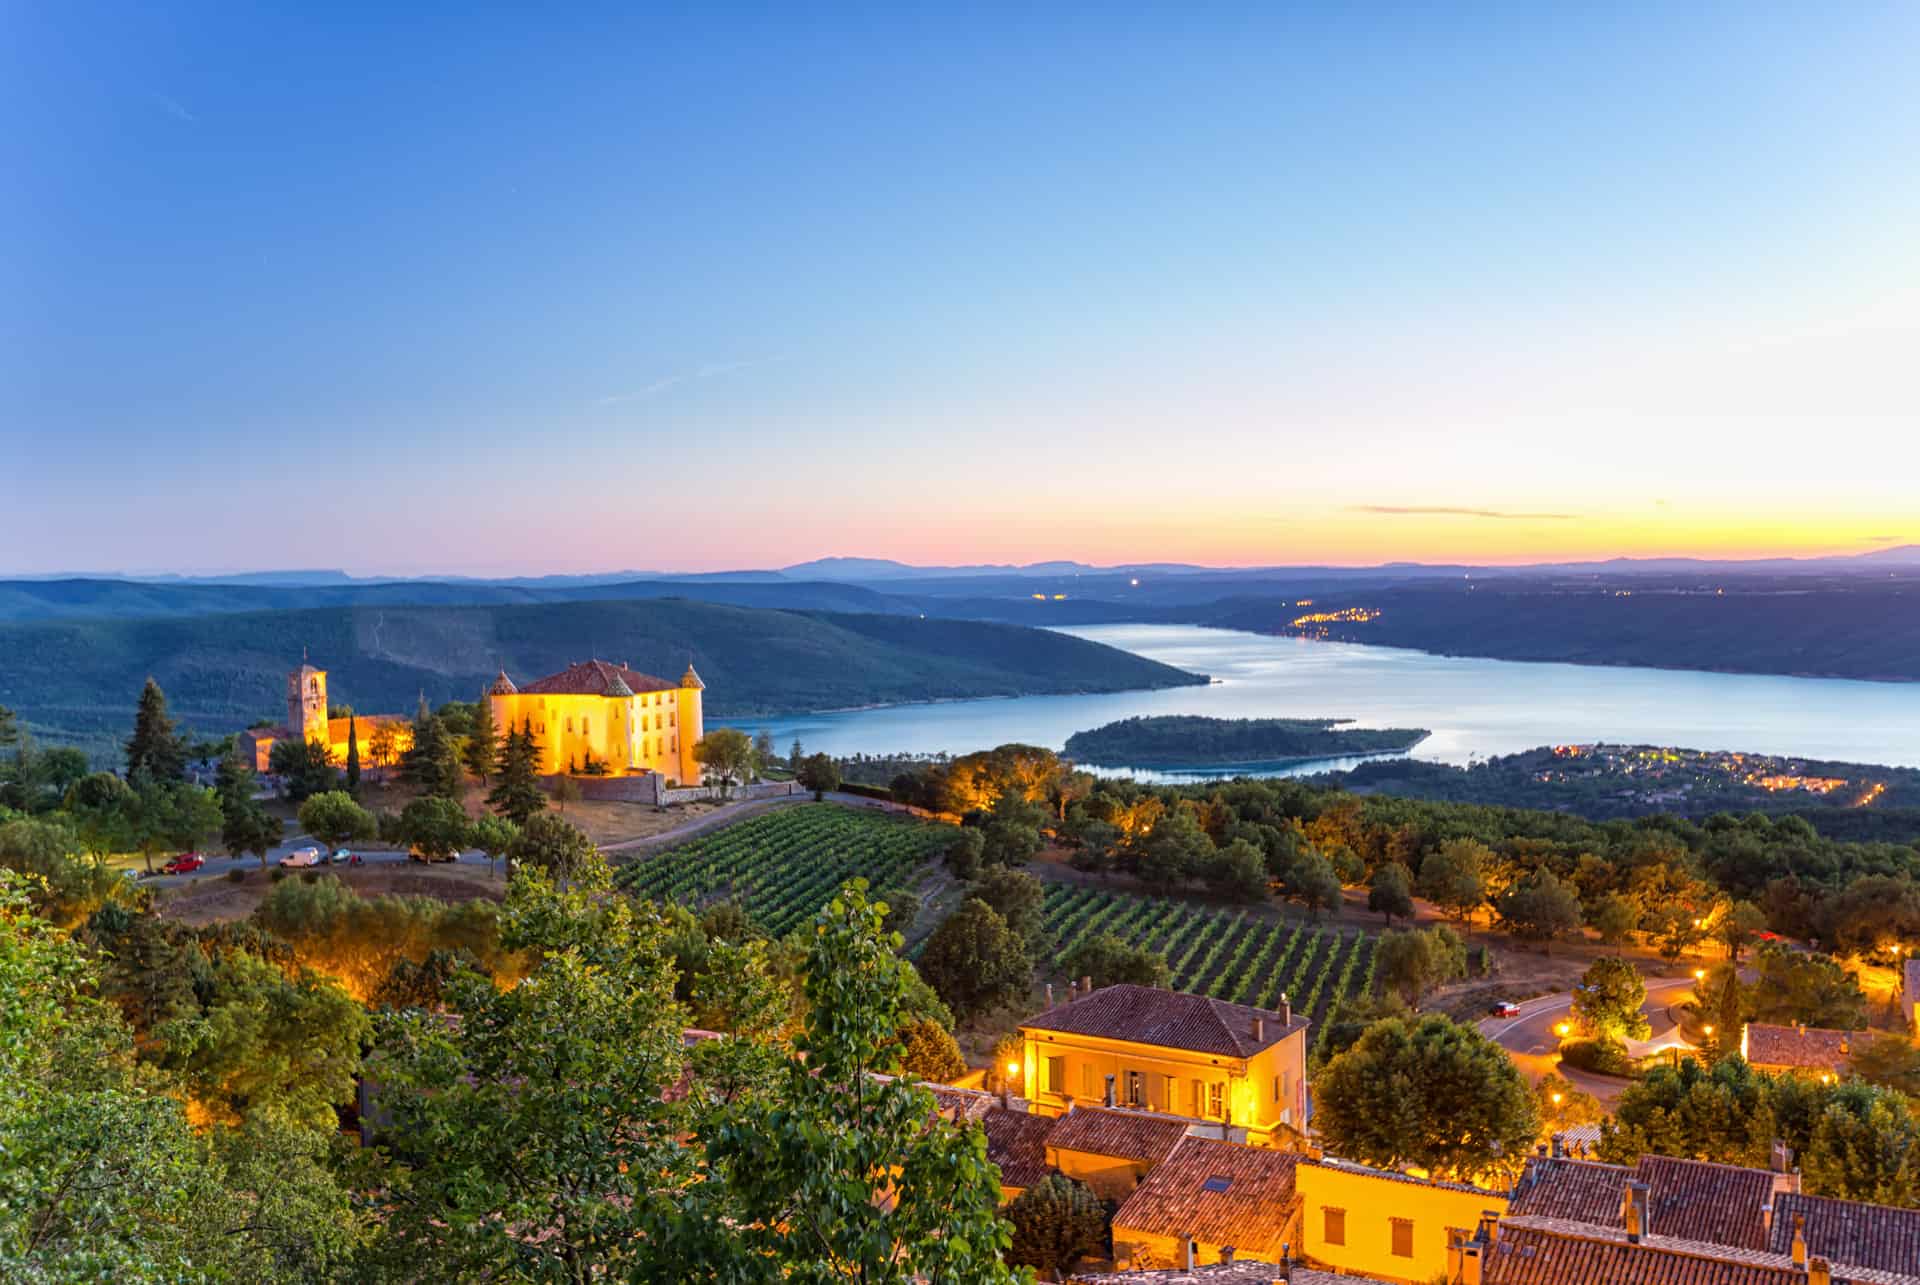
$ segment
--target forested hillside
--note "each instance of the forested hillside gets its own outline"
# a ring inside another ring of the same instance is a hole
[[[330,695],[363,712],[410,712],[422,691],[431,702],[470,698],[501,669],[524,681],[594,655],[676,679],[692,661],[708,684],[708,713],[721,717],[936,699],[1165,687],[1205,679],[1119,650],[1045,631],[981,622],[770,611],[672,599],[473,607],[362,607],[127,620],[0,624],[0,703],[12,707],[42,738],[101,749],[127,726],[133,697],[149,674],[160,680],[180,718],[199,731],[228,732],[257,719],[282,717],[285,675],[305,654],[330,673]]]

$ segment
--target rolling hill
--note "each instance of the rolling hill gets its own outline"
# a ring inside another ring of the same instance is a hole
[[[377,605],[133,619],[0,623],[0,703],[14,708],[42,740],[79,744],[98,755],[126,732],[140,685],[149,673],[161,683],[177,716],[202,734],[225,733],[283,711],[285,675],[304,651],[330,672],[330,694],[364,712],[409,712],[422,692],[430,702],[472,698],[502,668],[519,681],[546,674],[593,655],[674,678],[692,661],[708,684],[708,712],[719,718],[937,699],[1152,688],[1202,682],[1206,679],[1113,648],[1042,630],[993,623],[867,614],[778,611],[677,599],[435,607]]]

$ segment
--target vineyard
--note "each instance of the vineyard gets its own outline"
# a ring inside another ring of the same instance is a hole
[[[875,812],[838,807],[804,806],[775,810],[620,869],[615,884],[633,896],[694,906],[719,897],[733,897],[768,932],[778,937],[809,920],[847,879],[863,876],[883,899],[885,891],[918,886],[921,866],[952,840],[950,830]]]
[[[1088,888],[1049,885],[1044,915],[1055,959],[1063,959],[1085,939],[1109,931],[1128,943],[1143,945],[1163,955],[1171,971],[1173,989],[1271,1009],[1285,993],[1295,1011],[1316,1021],[1316,1041],[1325,1033],[1324,1019],[1338,999],[1364,992],[1373,983],[1374,937],[1362,932],[1343,932],[1333,925],[1302,925],[1237,910],[1215,909]]]

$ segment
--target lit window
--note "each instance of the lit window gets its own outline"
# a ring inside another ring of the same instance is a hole
[[[1390,1220],[1392,1245],[1391,1251],[1394,1256],[1411,1258],[1413,1254],[1413,1223],[1410,1219],[1394,1218]]]
[[[1126,1074],[1127,1089],[1126,1098],[1127,1104],[1137,1108],[1144,1105],[1144,1077],[1141,1072],[1129,1070]]]
[[[1345,1209],[1328,1207],[1323,1210],[1324,1218],[1323,1239],[1327,1245],[1345,1246]]]

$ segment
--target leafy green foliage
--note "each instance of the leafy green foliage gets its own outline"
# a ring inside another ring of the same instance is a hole
[[[1374,872],[1369,884],[1368,910],[1382,914],[1389,925],[1394,917],[1411,918],[1415,912],[1411,895],[1412,879],[1407,867],[1397,861],[1389,861],[1381,864]]]
[[[1582,922],[1582,909],[1577,893],[1550,870],[1542,869],[1494,899],[1494,907],[1502,922],[1517,939],[1545,942],[1578,930]]]
[[[130,780],[143,777],[156,782],[176,782],[185,776],[187,749],[167,708],[166,698],[158,683],[150,675],[146,680],[138,704],[133,732],[126,745],[126,777]]]
[[[1082,1258],[1107,1255],[1111,1250],[1111,1220],[1114,1211],[1081,1182],[1053,1172],[1015,1198],[1004,1212],[1013,1229],[1008,1261],[1041,1269],[1055,1279],[1062,1279]]]
[[[1170,981],[1170,971],[1165,958],[1143,946],[1130,945],[1111,932],[1103,932],[1082,940],[1066,957],[1063,967],[1070,978],[1090,978],[1095,988],[1122,983],[1166,989]]]
[[[1360,729],[1341,726],[1347,720],[1267,718],[1224,719],[1195,716],[1154,716],[1129,718],[1071,735],[1063,753],[1076,762],[1114,767],[1178,767],[1274,763],[1409,749],[1429,734],[1418,729]]]
[[[796,763],[794,768],[796,779],[801,786],[813,792],[817,802],[828,792],[838,790],[841,783],[841,773],[837,762],[830,756],[823,753],[816,753]]]
[[[1752,1019],[1768,1023],[1798,1023],[1825,1028],[1856,1029],[1866,1026],[1867,1000],[1856,978],[1831,957],[1795,951],[1774,942],[1757,951],[1752,964],[1757,975],[1746,995]]]
[[[1626,1039],[1645,1040],[1650,1032],[1649,1022],[1643,1010],[1646,1000],[1646,988],[1639,970],[1623,959],[1602,957],[1589,966],[1573,996],[1571,1007],[1573,1022],[1586,1035],[1603,1041],[1618,1042]]]
[[[1033,963],[1026,944],[999,913],[979,898],[969,898],[932,933],[918,962],[921,973],[943,1001],[963,1020],[988,1010],[1023,1000],[1031,988]]]
[[[329,848],[337,849],[352,841],[372,838],[375,832],[375,818],[345,791],[330,791],[309,797],[299,808],[298,817],[300,827]]]
[[[468,843],[471,826],[463,807],[452,798],[435,795],[426,795],[409,801],[400,814],[398,831],[400,839],[409,846],[411,852],[428,861],[443,860],[453,857]]]
[[[518,730],[510,726],[500,748],[494,784],[487,797],[488,805],[519,827],[524,827],[530,819],[546,810],[548,802],[539,787],[542,751],[535,739],[529,718]]]
[[[752,740],[739,729],[722,727],[709,732],[694,746],[693,755],[708,777],[717,783],[724,797],[734,784],[748,780],[753,774],[757,760]]]
[[[313,795],[336,789],[339,782],[339,774],[333,762],[330,749],[318,741],[305,741],[290,737],[274,742],[269,752],[269,771],[282,780],[282,791],[286,798],[297,803]]]
[[[938,1022],[930,1018],[919,1018],[906,1025],[900,1032],[902,1070],[920,1079],[936,1083],[950,1083],[966,1074],[967,1067],[958,1045],[952,1034]]]
[[[1397,993],[1409,1007],[1417,1009],[1422,998],[1436,988],[1466,975],[1466,946],[1455,933],[1440,924],[1426,928],[1390,931],[1379,938],[1376,949],[1375,979],[1382,988]]]

